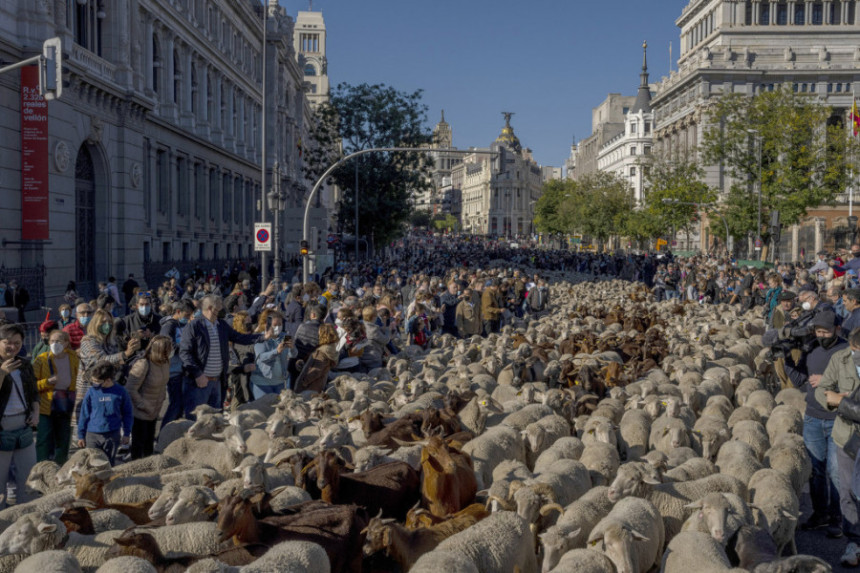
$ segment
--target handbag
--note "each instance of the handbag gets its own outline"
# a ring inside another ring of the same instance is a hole
[[[0,431],[0,451],[7,452],[23,449],[29,446],[34,442],[33,430],[30,426],[26,426],[16,430],[4,430]]]
[[[68,390],[54,390],[51,403],[51,413],[69,414],[73,411],[76,397],[75,394]],[[50,357],[48,359],[49,370],[52,377],[53,377],[54,373],[53,363]]]

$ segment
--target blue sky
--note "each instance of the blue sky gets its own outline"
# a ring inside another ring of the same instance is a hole
[[[328,35],[329,75],[332,83],[383,83],[404,91],[423,89],[430,126],[435,125],[443,108],[453,130],[455,147],[487,146],[495,139],[504,123],[500,111],[516,112],[512,124],[523,145],[531,148],[539,164],[561,166],[567,157],[574,133],[578,141],[591,133],[591,112],[611,91],[634,96],[639,82],[642,40],[647,40],[652,83],[669,72],[669,42],[677,61],[679,32],[674,23],[688,0],[606,0],[594,2],[583,0],[437,0],[429,2],[410,0],[314,0],[313,9],[324,13]],[[298,10],[308,10],[308,0],[280,0],[294,18]]]

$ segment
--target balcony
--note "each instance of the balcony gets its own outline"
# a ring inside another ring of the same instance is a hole
[[[98,78],[112,83],[116,83],[116,66],[96,55],[90,51],[75,43],[71,43],[70,61],[74,62],[87,71],[89,76]]]

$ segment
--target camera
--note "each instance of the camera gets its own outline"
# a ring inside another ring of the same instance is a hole
[[[762,340],[763,344],[770,347],[774,359],[784,358],[793,350],[798,349],[805,353],[810,352],[814,347],[816,340],[811,322],[816,313],[814,309],[806,311],[784,326],[781,332],[774,329],[767,332]]]

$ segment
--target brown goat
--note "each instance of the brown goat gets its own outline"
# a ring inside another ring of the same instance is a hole
[[[99,477],[95,474],[82,475],[76,472],[72,473],[76,483],[76,499],[85,500],[93,503],[96,509],[114,509],[126,515],[137,525],[147,524],[151,521],[148,515],[149,509],[156,500],[154,499],[139,503],[132,504],[116,503],[107,503],[104,496],[104,485],[109,481]]]
[[[441,517],[458,512],[474,500],[478,488],[471,459],[468,455],[451,448],[438,437],[432,436],[422,451],[421,461],[423,474],[422,487],[422,496],[423,502],[432,514]]]
[[[367,535],[364,550],[365,555],[370,555],[384,549],[400,566],[402,571],[408,571],[422,555],[436,548],[439,543],[451,536],[475,524],[479,519],[475,515],[467,514],[456,518],[452,518],[432,527],[410,530],[397,523],[395,519],[383,519],[379,516],[373,518],[366,529]]]
[[[218,521],[222,541],[233,538],[235,543],[260,544],[270,547],[287,540],[304,540],[319,544],[325,550],[330,561],[332,572],[361,571],[362,548],[364,541],[363,530],[369,521],[366,511],[355,505],[321,505],[318,501],[307,502],[294,506],[294,514],[257,519],[253,513],[252,502],[241,495],[233,495],[222,503]]]
[[[335,504],[347,504],[354,503],[364,506],[371,514],[382,510],[387,515],[402,519],[418,498],[420,490],[420,478],[418,472],[405,462],[392,462],[380,465],[364,472],[352,473],[341,473],[342,463],[335,452],[328,450],[319,453],[315,461],[318,473],[317,484],[322,493],[321,497],[324,501]]]
[[[412,508],[407,514],[405,525],[407,529],[415,529],[423,527],[429,527],[437,525],[451,519],[458,518],[467,515],[472,515],[477,522],[491,514],[486,508],[484,504],[475,503],[466,507],[453,515],[446,517],[441,517],[434,515],[427,510],[417,506]]]
[[[65,525],[67,532],[76,532],[83,535],[95,535],[95,528],[89,511],[83,507],[75,507],[67,505],[59,519]]]
[[[227,565],[234,566],[241,566],[249,564],[266,553],[270,547],[258,544],[248,544],[222,550],[210,555],[192,556],[184,556],[168,558],[162,552],[154,536],[150,533],[131,530],[127,530],[114,540],[115,545],[111,547],[108,553],[110,557],[131,556],[141,558],[152,564],[159,573],[183,572],[190,566],[198,561],[208,558],[214,558]]]
[[[421,439],[421,427],[423,420],[423,415],[419,411],[406,415],[392,422],[377,432],[367,437],[366,445],[373,445],[387,447],[396,450],[399,446],[395,439],[403,441],[413,441]]]

